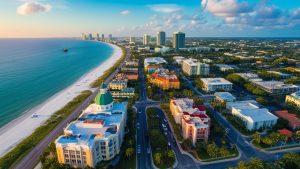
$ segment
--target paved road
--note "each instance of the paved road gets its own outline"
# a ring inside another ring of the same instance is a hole
[[[91,96],[90,96],[77,108],[65,119],[54,129],[36,146],[14,167],[17,169],[33,169],[38,160],[40,156],[43,152],[53,140],[57,138],[63,131],[63,128],[71,121],[79,116],[83,109],[85,109],[95,97],[98,93],[98,87],[97,90],[95,90]],[[107,84],[112,80],[117,73],[118,73],[119,69],[116,69],[105,81],[104,83]],[[119,68],[123,66],[125,61],[127,61],[130,55],[130,49],[126,49],[127,53],[126,57],[124,61],[119,67]]]

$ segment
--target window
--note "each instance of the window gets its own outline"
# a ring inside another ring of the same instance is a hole
[[[77,158],[80,158],[80,155],[77,155]]]
[[[69,163],[70,162],[69,159],[64,160],[67,162],[65,163]]]
[[[76,160],[72,160],[71,159],[72,163],[76,163]]]
[[[76,154],[80,154],[80,151],[76,151]]]
[[[75,158],[75,155],[71,155],[71,158]]]
[[[68,154],[64,154],[65,158],[68,158],[70,156]]]
[[[81,164],[81,160],[77,160],[77,163]]]

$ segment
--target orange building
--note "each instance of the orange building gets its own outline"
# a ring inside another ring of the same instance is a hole
[[[149,82],[159,87],[164,90],[175,89],[179,89],[180,87],[180,82],[174,72],[170,72],[167,70],[159,70],[161,71],[157,71],[150,75],[148,79],[149,79]]]

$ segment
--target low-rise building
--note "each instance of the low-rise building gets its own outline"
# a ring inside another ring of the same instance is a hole
[[[224,72],[232,70],[234,70],[234,68],[228,65],[224,64],[216,64],[217,68],[218,67],[220,71]]]
[[[139,63],[138,65],[138,61],[126,61],[125,64],[127,67],[138,67]]]
[[[269,110],[265,108],[259,108],[257,102],[253,100],[248,100],[250,101],[246,101],[228,102],[225,107],[229,110],[232,115],[237,117],[242,120],[245,124],[246,129],[250,131],[255,130],[266,128],[269,128],[276,124],[277,122],[278,117],[269,112]]]
[[[222,90],[227,91],[232,90],[232,83],[227,80],[223,78],[201,78],[201,80],[203,83],[203,88],[204,90],[209,92],[214,91]]]
[[[236,97],[231,94],[232,93],[226,92],[215,92],[214,94],[216,98],[216,100],[217,100],[223,103],[236,101]]]
[[[235,73],[238,75],[244,79],[244,80],[253,81],[262,81],[262,79],[260,79],[258,75],[253,73]]]
[[[185,57],[181,56],[174,56],[173,58],[177,64],[182,65],[183,60],[185,60]]]
[[[111,91],[112,96],[115,98],[130,98],[134,97],[135,93],[135,89],[133,88],[123,88],[125,89]]]
[[[288,123],[290,128],[294,130],[300,129],[300,120],[297,116],[296,114],[292,114],[290,113],[286,110],[283,110],[279,111],[275,111],[274,113],[275,115],[288,121],[290,123]]]
[[[121,67],[121,72],[125,72],[123,73],[127,72],[138,73],[138,68],[127,67],[123,67],[122,69]]]
[[[196,141],[200,139],[207,141],[210,131],[210,120],[209,116],[207,116],[204,106],[195,106],[192,99],[184,98],[181,98],[177,99],[171,99],[170,104],[170,109],[176,123],[181,125],[182,127],[182,134],[183,138],[187,139],[191,139],[193,144],[195,145]]]
[[[180,87],[180,82],[175,73],[174,72],[170,72],[166,69],[161,69],[156,71],[152,74],[148,76],[148,79],[150,83],[155,85],[159,87],[164,90],[175,89],[179,89]]]
[[[266,71],[269,73],[278,75],[282,78],[285,79],[290,78],[293,76],[290,74],[285,73],[274,71]]]
[[[64,134],[55,140],[56,149],[58,161],[61,164],[68,164],[72,167],[77,168],[95,167],[97,163],[110,160],[120,153],[120,149],[122,144],[125,133],[125,129],[127,117],[127,102],[119,103],[114,103],[111,94],[107,91],[107,87],[102,83],[99,94],[95,97],[95,102],[87,107],[76,121],[70,123],[64,130]]]
[[[165,64],[168,62],[164,61],[166,60],[160,57],[148,57],[150,58],[145,58],[144,61],[144,68],[147,73],[152,73],[156,70],[163,67],[161,66]]]
[[[128,87],[127,86],[128,79],[113,79],[109,84],[109,88],[113,90],[120,90]]]
[[[186,59],[182,61],[182,68],[183,72],[190,76],[197,75],[209,75],[209,65],[204,63],[202,63],[195,59],[191,59],[190,57],[190,59]]]
[[[116,74],[116,79],[120,79],[118,78],[124,79],[128,79],[129,81],[132,80],[138,80],[138,73],[130,72],[123,72],[125,73],[121,73],[117,75]]]
[[[294,106],[300,109],[300,91],[299,91],[297,92],[296,92],[286,96],[286,99],[285,101],[287,104],[296,105]]]
[[[299,86],[291,84],[286,84],[280,81],[252,81],[253,84],[263,90],[271,94],[289,94],[295,92],[299,90]]]

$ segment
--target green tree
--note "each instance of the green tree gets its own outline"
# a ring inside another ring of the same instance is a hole
[[[247,165],[248,168],[251,169],[264,169],[264,162],[261,160],[256,158],[252,158]]]
[[[172,150],[168,150],[167,152],[167,156],[170,158],[175,158],[175,155]]]
[[[212,144],[208,144],[207,147],[207,152],[210,157],[213,158],[217,157],[218,153],[218,148],[214,143]]]
[[[186,97],[192,97],[193,95],[193,91],[185,89],[183,91],[183,95]]]
[[[261,137],[259,133],[257,132],[255,132],[252,136],[252,137],[254,141],[255,142],[259,144],[261,141]]]
[[[155,153],[154,156],[155,161],[157,164],[161,164],[161,155],[162,157],[161,153]]]
[[[281,160],[284,164],[284,168],[289,169],[299,169],[300,167],[300,155],[295,153],[288,153],[284,155],[283,156]]]
[[[130,147],[128,148],[127,148],[125,152],[126,156],[126,157],[130,159],[131,157],[134,153],[134,149]]]
[[[230,155],[230,153],[225,147],[221,147],[219,150],[219,153],[221,157],[225,157]]]

